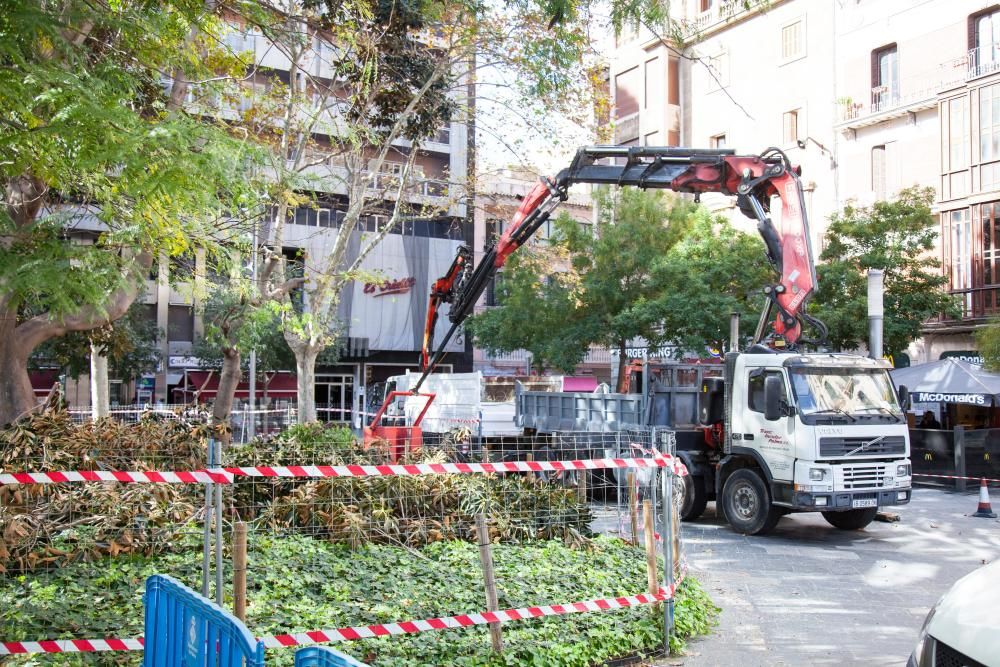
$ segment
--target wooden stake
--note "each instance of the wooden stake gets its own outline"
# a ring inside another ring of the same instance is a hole
[[[632,542],[633,546],[638,544],[638,499],[637,490],[635,482],[635,475],[633,471],[627,472],[627,480],[629,499],[629,508]]]
[[[657,573],[657,564],[654,531],[654,520],[651,501],[647,499],[643,501],[643,516],[645,547],[647,559],[647,574],[648,592],[651,594],[656,594],[659,588]]]
[[[588,499],[587,494],[588,490],[587,488],[588,484],[587,479],[589,470],[580,470],[578,473],[579,477],[578,490],[578,497],[580,502],[586,504]]]
[[[487,610],[493,612],[498,611],[498,605],[495,576],[492,555],[492,547],[487,527],[485,515],[481,513],[476,515],[476,526],[480,557],[485,586]],[[492,648],[495,653],[501,653],[503,649],[501,625],[499,622],[492,622],[488,624],[491,638]]]
[[[233,583],[234,615],[242,621],[246,620],[247,548],[247,525],[241,521],[236,521],[233,527]]]

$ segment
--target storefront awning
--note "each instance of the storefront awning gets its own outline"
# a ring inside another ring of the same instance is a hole
[[[946,358],[938,361],[889,371],[897,386],[902,385],[907,387],[914,403],[960,403],[985,406],[991,406],[1000,395],[1000,375],[985,371],[979,366],[953,358]]]
[[[54,384],[59,382],[60,369],[42,369],[30,371],[29,375],[33,391],[36,397],[44,397],[48,395]]]

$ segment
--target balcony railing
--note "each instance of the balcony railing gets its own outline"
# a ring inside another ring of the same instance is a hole
[[[1000,70],[1000,43],[981,46],[969,50],[966,63],[967,69],[966,74],[967,78],[973,78],[983,76]]]
[[[880,86],[872,88],[870,94],[870,103],[854,102],[849,99],[841,101],[841,121],[847,121],[857,120],[868,116],[872,116],[897,109],[901,110],[918,105],[924,105],[936,104],[936,95],[942,84],[927,86],[925,81],[924,86],[918,89],[901,91],[898,86]]]
[[[1000,315],[1000,285],[950,290],[949,293],[954,297],[959,308],[960,316],[958,320],[941,316],[938,321],[943,324],[954,324],[961,320],[980,320],[994,316]]]

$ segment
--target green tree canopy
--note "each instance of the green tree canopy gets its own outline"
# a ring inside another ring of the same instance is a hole
[[[877,202],[870,206],[847,205],[832,217],[826,235],[826,247],[821,256],[822,263],[817,267],[818,287],[814,300],[813,314],[829,327],[831,344],[835,349],[850,350],[866,345],[868,338],[867,309],[867,271],[872,268],[884,270],[884,352],[889,355],[898,354],[921,335],[921,327],[928,318],[943,313],[953,318],[959,315],[955,299],[944,291],[949,279],[940,273],[940,262],[935,251],[938,222],[931,209],[935,194],[931,188],[909,188],[901,191],[895,200]]]
[[[619,190],[599,190],[594,193],[599,207],[596,228],[580,224],[565,214],[558,218],[545,258],[515,262],[503,276],[501,305],[474,318],[470,326],[478,342],[489,350],[502,351],[524,348],[532,352],[536,365],[547,363],[570,373],[585,356],[590,345],[602,345],[619,351],[622,367],[626,363],[625,350],[630,340],[641,337],[653,344],[664,339],[655,311],[647,305],[660,297],[664,286],[656,280],[653,269],[659,258],[667,254],[691,228],[695,204],[661,192],[626,188]],[[565,271],[553,270],[553,258],[564,257]]]
[[[0,140],[5,158],[0,162],[0,183],[4,198],[0,214],[0,423],[6,423],[35,405],[26,365],[35,347],[69,331],[87,331],[103,326],[124,314],[136,297],[155,257],[182,253],[198,245],[211,249],[219,239],[219,220],[240,205],[248,193],[247,167],[254,152],[223,128],[182,112],[162,85],[163,74],[182,69],[209,79],[229,64],[213,47],[220,39],[220,22],[197,1],[107,3],[72,0],[60,3],[8,2],[0,17]],[[64,230],[69,226],[92,230],[87,243],[71,242]]]
[[[107,358],[110,377],[122,380],[131,380],[156,370],[161,358],[156,339],[162,335],[156,324],[147,318],[141,306],[134,303],[121,318],[100,328],[87,331],[74,331],[47,341],[37,348],[31,358],[31,366],[36,368],[57,366],[65,370],[67,375],[74,378],[90,373],[91,344],[95,344]]]
[[[706,346],[724,350],[730,335],[729,323],[731,313],[741,313],[741,347],[750,339],[757,322],[756,315],[764,307],[763,286],[774,280],[774,272],[767,261],[764,244],[757,236],[744,233],[736,229],[722,216],[712,216],[703,208],[699,208],[692,227],[683,240],[655,262],[653,278],[662,288],[660,295],[641,306],[647,317],[660,322],[665,338],[687,353],[707,354]]]

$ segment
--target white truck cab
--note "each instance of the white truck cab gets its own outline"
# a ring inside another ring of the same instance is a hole
[[[821,511],[829,523],[841,529],[860,529],[873,520],[879,507],[909,503],[911,488],[911,470],[907,424],[884,361],[846,354],[770,352],[758,346],[745,353],[730,353],[726,358],[723,452],[718,453],[715,486],[720,511],[737,531],[754,534],[769,531],[783,514],[798,511]]]

